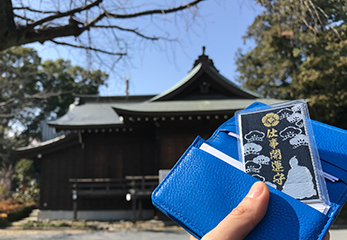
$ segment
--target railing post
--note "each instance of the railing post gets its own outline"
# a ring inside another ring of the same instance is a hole
[[[136,220],[136,210],[137,200],[135,196],[133,196],[132,201],[132,216],[133,214],[132,219],[132,220],[135,224]]]
[[[139,207],[138,205],[139,211],[139,219],[141,222],[142,218],[142,207],[143,209],[142,204],[142,198],[140,198],[139,201]]]
[[[141,178],[141,190],[145,190],[145,178],[143,175]]]
[[[78,212],[77,205],[78,194],[77,191],[77,181],[75,178],[75,182],[72,186],[73,190],[72,188],[72,192],[73,208],[73,220],[76,221],[77,219],[77,210]]]

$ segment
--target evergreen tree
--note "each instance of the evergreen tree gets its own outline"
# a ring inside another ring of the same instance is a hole
[[[107,75],[99,70],[91,71],[86,70],[78,66],[72,66],[70,62],[59,59],[55,61],[48,60],[42,63],[40,58],[35,50],[31,48],[15,47],[4,51],[0,53],[0,125],[9,132],[16,133],[26,133],[26,137],[40,138],[40,120],[50,120],[64,115],[67,111],[69,106],[74,100],[73,94],[98,94],[98,87],[106,83]]]
[[[236,56],[239,74],[239,80],[246,87],[267,97],[283,99],[294,99],[303,98],[309,100],[311,117],[320,121],[341,127],[347,128],[347,78],[347,28],[346,24],[347,18],[346,12],[347,8],[347,2],[340,0],[325,1],[315,0],[301,0],[297,1],[277,0],[258,0],[257,3],[262,5],[264,10],[254,21],[245,34],[244,40],[253,40],[256,46],[244,54],[240,49]]]
[[[41,135],[41,121],[54,119],[63,115],[68,111],[69,106],[74,100],[73,94],[98,94],[99,86],[104,85],[108,76],[103,72],[98,70],[92,71],[86,70],[79,66],[72,66],[70,62],[59,59],[55,61],[48,60],[42,63],[40,58],[35,50],[31,48],[13,47],[1,52],[0,53],[0,178],[2,179],[0,183],[0,199],[5,198],[9,196],[13,177],[14,163],[19,159],[14,149],[28,145],[30,139],[40,139]],[[29,181],[25,179],[20,179],[20,184],[27,187],[28,191],[22,191],[30,197],[37,195],[35,181]],[[18,172],[18,163],[17,166],[17,178],[20,176]]]

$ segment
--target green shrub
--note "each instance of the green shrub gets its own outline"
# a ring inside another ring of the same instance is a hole
[[[15,168],[15,179],[17,183],[17,187],[15,192],[12,195],[13,198],[20,198],[26,201],[31,201],[38,202],[39,200],[39,187],[35,179],[32,178],[34,172],[33,161],[31,160],[26,159],[22,159],[16,163]]]

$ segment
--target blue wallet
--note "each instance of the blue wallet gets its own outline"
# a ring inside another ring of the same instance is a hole
[[[235,159],[238,159],[237,138],[230,136],[236,132],[235,119],[231,118],[217,129],[207,142],[198,136],[185,152],[167,176],[155,190],[152,195],[152,201],[155,206],[194,236],[199,239],[216,226],[222,220],[241,202],[257,179],[210,154],[200,149],[202,144],[207,144],[212,147]],[[263,219],[251,232],[245,239],[262,239],[266,240],[281,239],[323,239],[330,226],[338,215],[347,198],[347,131],[312,120],[312,125],[322,165],[323,171],[334,176],[333,180],[326,180],[331,205],[328,213],[324,214],[309,206],[269,186],[270,194],[270,199],[267,213]],[[249,108],[264,105],[261,103],[253,103]]]

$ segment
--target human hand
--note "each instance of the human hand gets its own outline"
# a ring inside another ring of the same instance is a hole
[[[212,230],[205,235],[201,240],[241,240],[245,238],[248,234],[261,220],[264,217],[267,210],[269,198],[270,196],[268,188],[266,184],[262,182],[256,182],[252,187],[249,192],[240,204],[227,216]],[[324,240],[330,240],[329,233],[325,236]],[[192,235],[190,240],[197,240]]]

